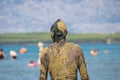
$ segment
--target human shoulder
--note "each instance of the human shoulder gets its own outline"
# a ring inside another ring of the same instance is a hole
[[[67,46],[72,48],[76,51],[79,51],[81,54],[82,50],[82,47],[81,49],[80,45],[77,44],[72,42],[67,42],[66,44]]]
[[[49,49],[53,49],[57,47],[58,45],[55,43],[53,43],[49,45],[48,48]]]
[[[78,44],[71,42],[66,42],[66,45],[71,46],[78,48],[80,48],[81,50],[81,48]]]
[[[67,44],[66,42],[66,46],[67,48],[75,53],[75,55],[79,55],[78,56],[82,54],[82,48],[77,44],[72,42],[68,42]]]
[[[48,46],[50,49],[50,47],[54,47],[55,45],[55,43],[53,43]]]

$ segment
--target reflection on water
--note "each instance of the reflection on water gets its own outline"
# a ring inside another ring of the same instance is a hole
[[[84,54],[87,64],[88,71],[90,78],[90,80],[119,80],[120,78],[120,48],[120,44],[79,44],[83,50]],[[0,80],[38,80],[39,74],[40,74],[39,67],[40,66],[34,67],[29,67],[27,66],[30,60],[38,61],[38,56],[39,50],[37,46],[38,45],[7,45],[5,46],[0,46],[0,48],[3,48],[6,55],[6,60],[0,60]],[[17,60],[11,60],[9,55],[9,51],[11,50],[15,50],[17,52],[23,47],[25,47],[27,48],[27,52],[25,54],[21,54],[17,53],[18,54],[18,56]],[[90,53],[91,48],[93,48],[97,50],[99,50],[99,54],[95,55],[97,56],[92,56]],[[80,76],[78,72],[78,80],[80,80]],[[106,51],[107,49],[107,54],[105,53]],[[44,45],[47,46],[47,45],[48,44]]]

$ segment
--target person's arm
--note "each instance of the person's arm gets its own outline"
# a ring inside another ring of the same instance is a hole
[[[83,49],[80,49],[78,50],[80,54],[79,59],[79,69],[81,77],[81,80],[89,80],[89,78],[86,65],[84,57],[82,50]]]
[[[47,53],[47,49],[43,49],[40,56],[41,63],[40,68],[40,76],[39,80],[47,80],[48,68],[48,57],[46,51]]]

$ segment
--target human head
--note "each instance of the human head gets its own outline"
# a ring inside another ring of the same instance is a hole
[[[38,45],[39,48],[44,46],[45,45],[41,42],[39,42]]]
[[[32,61],[31,59],[30,63],[34,63],[33,59]]]
[[[51,37],[54,43],[57,42],[57,43],[61,41],[59,40],[64,40],[65,42],[67,33],[67,28],[65,24],[62,20],[58,19],[52,26],[50,31],[51,33]]]

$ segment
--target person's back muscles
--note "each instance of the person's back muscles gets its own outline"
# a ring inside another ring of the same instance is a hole
[[[40,78],[38,79],[43,80],[47,80],[47,74],[49,70],[50,75],[52,80],[77,80],[77,69],[79,69],[81,77],[81,80],[89,80],[89,79],[86,66],[83,54],[81,49],[78,45],[71,43],[66,43],[68,42],[61,44],[55,43],[51,45],[47,48],[42,51],[41,54],[41,69]]]

